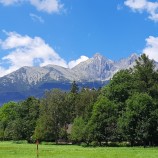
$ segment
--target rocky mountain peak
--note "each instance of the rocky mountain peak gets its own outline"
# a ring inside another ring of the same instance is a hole
[[[18,70],[0,78],[0,88],[1,96],[7,96],[5,97],[11,96],[18,93],[22,94],[23,97],[27,96],[34,95],[38,96],[40,94],[38,93],[43,94],[45,90],[45,87],[49,89],[53,88],[57,88],[59,85],[64,87],[68,82],[69,84],[73,81],[76,81],[80,83],[92,83],[96,82],[101,83],[110,79],[117,71],[131,67],[135,64],[135,60],[138,58],[138,54],[133,54],[127,58],[125,58],[117,62],[115,62],[103,56],[99,53],[96,53],[93,57],[83,62],[82,62],[73,68],[71,69],[55,65],[49,65],[42,67],[30,67],[26,66],[21,68]],[[3,101],[1,100],[0,100],[1,103]]]
[[[93,57],[95,59],[101,59],[105,57],[100,54],[101,53],[96,53]]]
[[[96,61],[110,61],[112,60],[108,59],[99,53],[96,53],[91,59],[95,60]]]
[[[138,59],[139,55],[138,55],[135,53],[134,53],[130,55],[128,59],[131,59],[129,60],[136,61],[134,60]]]

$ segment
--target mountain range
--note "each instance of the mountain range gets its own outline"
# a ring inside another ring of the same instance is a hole
[[[49,65],[42,67],[30,67],[26,66],[19,69],[7,75],[0,78],[0,103],[1,105],[6,102],[11,101],[19,101],[24,99],[30,96],[41,97],[44,93],[46,89],[58,88],[62,89],[66,91],[69,90],[73,81],[76,81],[80,87],[98,88],[106,84],[115,73],[120,70],[129,68],[133,66],[138,56],[137,54],[133,54],[127,58],[122,59],[118,61],[113,61],[105,57],[98,53],[91,58],[85,61],[80,63],[76,66],[71,69],[55,65]]]

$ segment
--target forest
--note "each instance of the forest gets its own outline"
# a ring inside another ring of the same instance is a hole
[[[99,89],[91,89],[87,87],[79,88],[76,81],[74,81],[69,92],[65,92],[59,89],[54,89],[46,92],[43,98],[39,99],[34,97],[30,97],[23,101],[17,102],[9,102],[0,107],[0,141],[13,140],[27,140],[30,144],[37,140],[41,141],[61,143],[62,142],[66,143],[81,144],[96,146],[105,146],[123,144],[133,146],[158,146],[158,72],[155,66],[154,61],[149,59],[145,54],[142,54],[136,61],[135,65],[131,68],[122,70],[116,73],[107,85]]]

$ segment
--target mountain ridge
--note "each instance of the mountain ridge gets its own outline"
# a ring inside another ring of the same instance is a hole
[[[135,62],[139,55],[133,54],[127,58],[122,59],[118,61],[113,61],[105,57],[98,53],[91,58],[87,60],[80,63],[74,67],[70,69],[55,65],[49,65],[41,67],[33,67],[25,66],[11,73],[0,78],[0,95],[4,97],[6,101],[10,101],[9,97],[10,98],[14,101],[20,100],[25,98],[31,95],[38,97],[38,96],[41,97],[46,89],[56,88],[60,88],[64,90],[66,90],[70,89],[71,83],[74,81],[79,82],[77,83],[81,86],[87,86],[87,85],[91,86],[96,84],[98,86],[92,88],[97,88],[108,81],[116,72],[122,69],[126,69],[133,66]],[[0,99],[0,104],[4,102],[4,99]],[[13,98],[14,94],[16,99]],[[18,99],[18,95],[20,96]]]

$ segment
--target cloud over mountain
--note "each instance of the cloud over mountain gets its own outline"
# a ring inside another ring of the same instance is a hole
[[[153,59],[158,62],[158,37],[149,36],[146,40],[146,48],[144,48],[143,53],[144,53],[149,56],[150,59]]]
[[[0,47],[2,51],[7,53],[7,55],[3,56],[0,60],[0,76],[3,76],[12,72],[24,66],[41,66],[39,67],[45,66],[50,64],[52,65],[56,65],[61,66],[67,68],[67,67],[72,68],[81,62],[85,61],[90,58],[83,55],[79,59],[75,60],[73,60],[67,63],[63,58],[61,58],[59,54],[40,37],[31,37],[27,35],[23,35],[19,34],[16,32],[9,32],[3,31],[7,37],[4,40],[0,39]]]
[[[21,35],[15,32],[6,32],[7,37],[5,40],[1,40],[0,45],[1,49],[10,53],[8,54],[1,59],[1,65],[4,63],[8,63],[9,67],[7,69],[3,67],[0,68],[1,72],[1,76],[2,74],[4,75],[16,70],[23,66],[44,66],[50,64],[58,65],[60,66],[67,67],[67,65],[66,61],[61,58],[55,51],[55,50],[46,43],[45,42],[42,38],[38,37],[30,37],[27,35]],[[5,74],[2,73],[4,73],[3,69],[7,70],[5,72]]]
[[[70,68],[73,68],[74,67],[80,63],[85,61],[89,59],[87,56],[82,55],[79,59],[70,61],[68,64],[69,69]]]

